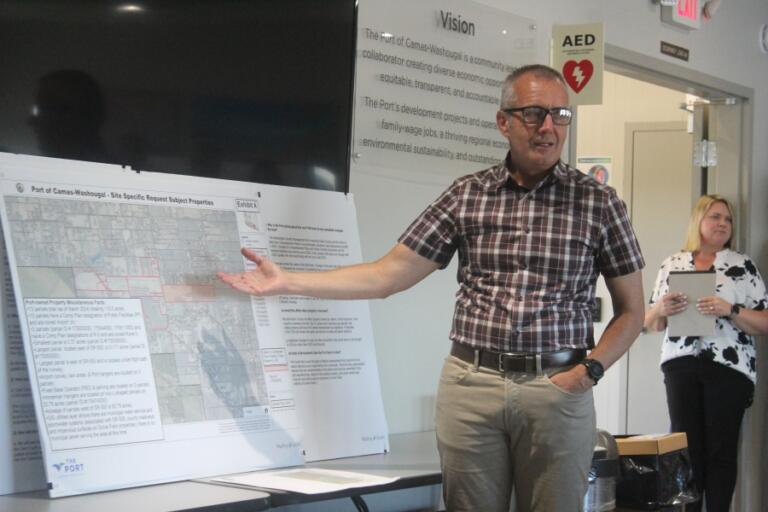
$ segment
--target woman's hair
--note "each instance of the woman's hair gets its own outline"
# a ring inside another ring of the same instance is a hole
[[[721,203],[726,206],[732,219],[731,238],[725,243],[725,247],[731,248],[731,244],[735,234],[735,226],[734,209],[728,200],[721,195],[710,194],[701,196],[694,207],[691,213],[687,230],[687,239],[683,251],[689,251],[693,252],[699,250],[701,245],[700,225],[706,214],[712,205],[716,203]]]

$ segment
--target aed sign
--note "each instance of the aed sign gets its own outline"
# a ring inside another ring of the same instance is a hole
[[[552,26],[552,53],[551,66],[561,72],[568,86],[571,105],[589,105],[602,103],[602,91],[604,60],[603,23],[595,23],[591,24]]]
[[[661,6],[661,18],[663,22],[689,29],[699,29],[701,25],[701,6],[699,0],[678,0],[675,6]]]

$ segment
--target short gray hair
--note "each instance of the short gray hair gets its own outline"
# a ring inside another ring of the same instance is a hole
[[[524,75],[531,74],[536,78],[540,79],[557,80],[566,87],[566,83],[561,73],[554,69],[548,66],[540,64],[532,64],[516,68],[514,71],[507,76],[503,85],[502,90],[500,108],[508,108],[515,104],[516,99],[514,86],[518,79]]]

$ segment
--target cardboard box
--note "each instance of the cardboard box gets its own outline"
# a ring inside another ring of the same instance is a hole
[[[638,435],[626,437],[619,437],[616,439],[618,450],[620,456],[633,455],[658,455],[682,449],[687,447],[687,437],[685,433],[671,433],[667,434],[658,434]]]
[[[696,502],[699,498],[693,483],[687,447],[687,436],[683,433],[627,436],[617,436],[616,440],[619,454],[620,476],[617,482],[616,493],[617,504],[623,507],[647,510],[655,510],[675,504]]]

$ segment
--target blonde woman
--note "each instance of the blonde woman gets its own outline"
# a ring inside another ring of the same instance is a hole
[[[743,414],[751,403],[756,379],[754,336],[768,334],[768,298],[763,280],[757,268],[749,257],[731,249],[733,237],[733,208],[725,198],[715,195],[707,195],[700,198],[691,214],[685,248],[662,262],[645,317],[645,328],[659,332],[667,328],[667,318],[680,313],[689,307],[694,307],[704,315],[713,317],[716,325],[715,335],[702,337],[687,336],[677,337],[665,336],[662,348],[661,365],[664,375],[672,431],[686,432],[694,475],[699,490],[704,496],[708,512],[728,512],[735,483],[737,470],[737,442]],[[715,294],[698,300],[695,304],[688,302],[684,294],[669,292],[668,279],[670,271],[701,271],[712,270],[716,275]],[[700,503],[685,510],[701,510]]]

